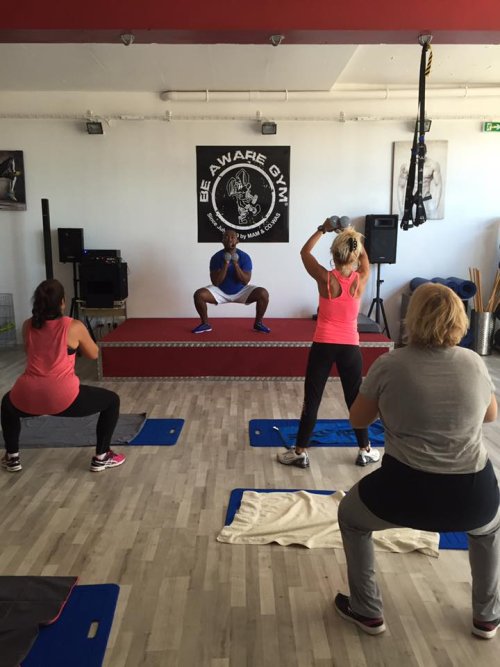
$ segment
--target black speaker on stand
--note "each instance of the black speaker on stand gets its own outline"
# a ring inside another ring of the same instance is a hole
[[[77,267],[82,258],[84,250],[84,241],[83,228],[58,228],[59,260],[62,263],[66,263],[71,262],[73,266],[73,291],[74,295],[71,302],[70,317],[79,318],[78,306],[79,290],[79,283]]]
[[[385,281],[380,278],[380,268],[381,264],[392,264],[396,262],[398,219],[398,215],[378,215],[372,214],[366,216],[365,223],[365,247],[370,263],[377,265],[376,295],[372,302],[367,316],[370,317],[375,307],[375,320],[380,326],[380,316],[382,315],[384,326],[384,330],[389,338],[391,337],[383,303],[383,299],[380,296],[380,286]]]
[[[84,251],[84,232],[83,228],[58,228],[59,260],[61,263],[74,262],[81,262]]]
[[[372,264],[377,264],[381,263],[392,264],[396,263],[398,220],[398,215],[367,215],[365,219],[365,248]]]
[[[53,279],[53,271],[52,248],[51,237],[50,222],[49,203],[48,199],[41,199],[43,231],[45,264],[46,272],[46,280]]]

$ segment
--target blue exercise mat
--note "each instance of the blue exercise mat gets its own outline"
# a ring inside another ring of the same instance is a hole
[[[447,532],[445,533],[440,533],[440,537],[439,548],[446,550],[468,550],[468,541],[467,536],[465,532]]]
[[[302,489],[264,489],[238,488],[231,491],[228,507],[225,520],[225,525],[231,524],[241,504],[242,498],[244,491],[254,491],[260,493],[283,492],[294,492]],[[467,537],[465,533],[461,532],[449,532],[440,534],[439,548],[445,550],[466,550],[468,547]],[[305,490],[309,493],[314,493],[324,495],[329,495],[335,492],[331,490]]]
[[[22,662],[22,667],[101,667],[104,657],[119,593],[119,586],[115,584],[75,586],[58,619],[53,624],[41,628],[39,634],[28,655]]]
[[[430,282],[441,284],[446,286],[453,290],[461,299],[466,300],[470,299],[476,294],[477,290],[475,283],[469,280],[453,277],[444,278],[438,277],[428,279],[420,277],[415,277],[410,282],[410,289],[413,291],[423,284]]]
[[[255,419],[249,421],[249,431],[250,445],[256,447],[295,447],[295,441],[298,430],[299,420],[295,419],[286,420],[282,419]],[[315,427],[309,443],[309,447],[342,447],[357,446],[356,438],[350,422],[346,419],[337,420],[318,420]],[[368,428],[370,442],[374,447],[384,446],[384,429],[381,421],[377,421]]]
[[[131,446],[171,446],[176,444],[184,424],[184,419],[146,419],[140,431],[128,444]]]

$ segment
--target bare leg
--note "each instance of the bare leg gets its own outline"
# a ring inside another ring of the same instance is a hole
[[[262,322],[263,317],[267,309],[269,302],[269,295],[266,289],[261,287],[257,287],[252,291],[247,299],[246,304],[256,303],[256,311],[255,324]]]
[[[218,304],[211,292],[205,288],[199,288],[194,294],[194,303],[196,310],[200,317],[202,323],[207,325],[208,321],[207,304],[209,303],[214,305]]]

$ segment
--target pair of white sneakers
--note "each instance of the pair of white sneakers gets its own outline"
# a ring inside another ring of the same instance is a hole
[[[277,460],[281,463],[287,465],[294,465],[298,467],[305,468],[310,466],[309,456],[308,456],[307,452],[297,453],[293,447],[285,452],[277,454]],[[379,462],[380,458],[380,451],[371,447],[368,450],[360,449],[356,459],[355,464],[359,466],[365,466],[371,463]]]

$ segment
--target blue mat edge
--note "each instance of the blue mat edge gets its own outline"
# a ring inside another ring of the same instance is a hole
[[[325,495],[329,495],[336,492],[332,490],[285,489],[267,489],[245,488],[236,488],[231,491],[230,497],[226,514],[225,525],[230,525],[241,504],[242,497],[244,491],[253,491],[261,493],[280,492],[294,492],[300,490],[305,490],[310,493],[315,493]],[[468,550],[468,543],[466,533],[462,532],[451,532],[447,533],[440,533],[439,548],[445,550]]]
[[[250,419],[248,425],[250,446],[255,447],[289,447],[283,441],[278,432],[273,431],[272,425],[281,426],[294,426],[299,424],[299,419]],[[357,443],[336,443],[328,444],[311,442],[309,446],[311,447],[357,447]],[[262,424],[268,427],[263,435],[269,439],[264,443],[256,442],[256,437],[254,431],[255,428]],[[348,419],[318,419],[316,425],[318,427],[335,422],[348,422]],[[379,447],[383,448],[385,443],[372,442],[372,446],[377,448]],[[382,427],[380,420],[377,420],[372,426]]]
[[[143,423],[140,430],[132,440],[127,443],[128,446],[171,446],[176,445],[185,422],[185,419],[151,418],[146,418]],[[170,424],[170,428],[175,428],[175,434],[168,434],[163,438],[164,442],[159,442],[155,440],[155,436],[150,435],[150,431],[162,428],[162,424]]]
[[[39,633],[28,654],[22,661],[20,667],[39,667],[41,658],[45,652],[50,653],[49,657],[52,658],[54,650],[61,643],[61,639],[66,637],[66,627],[69,616],[77,615],[77,610],[72,609],[72,605],[78,604],[78,595],[90,592],[100,593],[104,589],[108,596],[108,604],[107,615],[101,620],[99,637],[95,647],[96,651],[95,660],[91,664],[87,661],[80,667],[102,667],[112,627],[120,590],[120,585],[112,583],[105,584],[75,585],[72,590],[59,615],[53,622],[48,625],[40,627]],[[58,667],[58,663],[50,664],[54,667]],[[61,663],[59,667],[67,667],[67,665]],[[74,662],[75,667],[78,667],[78,663]]]

